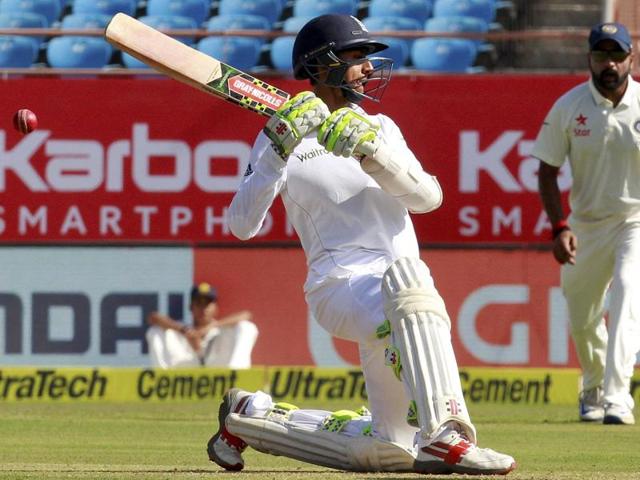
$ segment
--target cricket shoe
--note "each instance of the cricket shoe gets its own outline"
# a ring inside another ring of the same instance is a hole
[[[625,406],[608,403],[605,404],[604,413],[603,423],[606,424],[632,425],[635,424],[635,419],[632,410]]]
[[[219,420],[219,429],[209,440],[207,446],[207,452],[210,460],[227,470],[238,471],[244,469],[244,461],[242,457],[242,452],[246,449],[247,445],[242,439],[231,434],[226,428],[225,423],[226,419],[230,413],[243,413],[251,394],[238,388],[234,388],[229,390],[224,394],[223,401],[219,408],[218,418]]]
[[[516,462],[512,457],[486,448],[479,448],[468,440],[465,436],[455,429],[448,427],[430,443],[418,448],[417,458],[414,464],[414,470],[419,473],[428,474],[450,474],[454,473],[472,475],[505,475],[516,468]]]
[[[602,422],[605,414],[604,408],[602,387],[598,386],[588,390],[584,390],[580,393],[579,406],[579,412],[580,420],[586,422]]]

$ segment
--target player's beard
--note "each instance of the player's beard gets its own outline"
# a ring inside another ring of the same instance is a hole
[[[612,69],[605,69],[598,75],[592,72],[592,77],[595,84],[601,89],[605,91],[615,91],[626,82],[629,75],[629,70],[621,74]]]

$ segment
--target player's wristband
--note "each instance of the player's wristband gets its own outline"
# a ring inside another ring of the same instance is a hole
[[[552,240],[556,239],[560,233],[566,230],[570,230],[570,227],[567,221],[563,219],[554,224],[552,228]]]

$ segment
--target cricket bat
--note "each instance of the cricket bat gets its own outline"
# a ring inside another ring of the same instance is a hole
[[[104,36],[108,42],[158,71],[179,81],[265,116],[272,116],[288,98],[289,94],[250,75],[205,54],[123,13],[117,13],[106,27]]]

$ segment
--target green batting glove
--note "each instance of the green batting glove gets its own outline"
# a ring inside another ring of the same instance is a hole
[[[306,135],[319,127],[329,116],[329,111],[325,103],[312,92],[304,91],[295,96],[283,104],[279,110],[269,119],[263,130],[271,141],[276,152],[285,160]]]
[[[349,157],[353,156],[364,142],[375,142],[378,136],[379,127],[364,116],[347,107],[335,110],[321,126],[318,132],[317,138],[319,143],[324,146],[327,150],[338,156]]]

